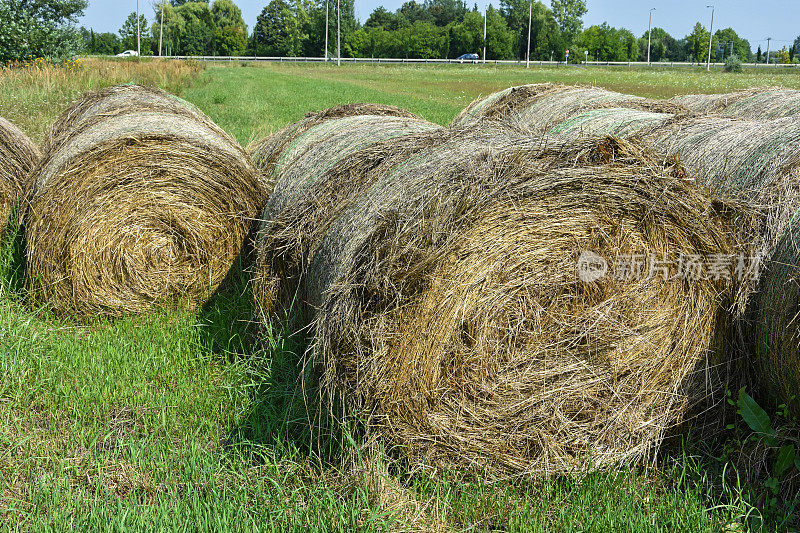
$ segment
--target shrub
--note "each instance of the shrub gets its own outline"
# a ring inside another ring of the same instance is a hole
[[[730,56],[725,60],[724,71],[729,72],[739,73],[743,71],[742,60],[735,54]]]

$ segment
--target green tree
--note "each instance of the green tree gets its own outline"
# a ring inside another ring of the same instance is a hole
[[[251,47],[255,55],[262,56],[296,56],[301,55],[302,45],[302,29],[294,8],[284,0],[272,0],[264,9],[258,17],[253,33]]]
[[[160,3],[155,6],[156,11],[153,24],[151,27],[151,34],[153,38],[154,53],[159,55],[159,36],[161,37],[162,45],[162,54],[167,55],[180,54],[181,50],[180,45],[180,38],[185,29],[184,19],[179,15],[174,7],[168,3]],[[163,6],[163,36],[161,33],[161,12]]]
[[[372,12],[367,20],[364,24],[364,28],[382,28],[388,30],[394,30],[398,28],[399,24],[398,16],[396,14],[389,11],[382,6],[379,6]]]
[[[231,0],[215,0],[211,8],[211,12],[214,23],[214,51],[216,55],[235,56],[244,54],[247,47],[247,28],[244,22],[240,8]]]
[[[450,49],[447,57],[454,58],[466,53],[472,53],[481,54],[483,43],[483,16],[478,11],[472,11],[465,14],[460,22],[453,24],[450,29]]]
[[[137,50],[137,24],[136,13],[132,12],[128,16],[119,32],[122,46],[124,50]],[[152,43],[151,42],[149,29],[146,17],[141,13],[139,18],[140,28],[140,38],[141,54],[146,55],[150,53]]]
[[[211,11],[207,3],[201,2],[186,2],[175,9],[176,14],[182,19],[182,27],[179,42],[179,51],[180,55],[194,56],[213,55],[213,47],[215,27]]]
[[[398,9],[397,14],[401,25],[410,25],[418,21],[427,22],[433,22],[433,17],[430,12],[426,9],[424,5],[420,4],[413,0],[408,0]]]
[[[537,0],[532,4],[531,27],[531,48],[530,55],[531,59],[548,60],[552,54],[558,57],[562,56],[566,46],[560,30],[551,10]],[[508,28],[515,35],[514,54],[517,58],[523,59],[526,57],[528,41],[528,16],[530,3],[526,0],[500,0],[500,12],[506,20]]]
[[[460,21],[468,11],[466,3],[462,0],[425,0],[424,7],[429,13],[432,18],[435,25],[442,27],[448,26],[449,24]]]
[[[667,61],[683,61],[685,57],[685,53],[681,44],[663,29],[655,26],[651,31],[651,52],[650,56],[652,62]],[[647,53],[648,35],[646,31],[639,40],[639,60],[643,61],[647,61]]]
[[[759,63],[762,61],[762,54],[763,56],[762,50],[760,45],[759,44],[757,51],[756,58],[756,62]]]
[[[692,60],[701,63],[706,61],[708,57],[709,33],[700,22],[697,22],[692,31],[686,38],[687,43]],[[712,59],[714,58],[713,49],[713,43],[712,46]]]
[[[0,0],[0,63],[24,59],[28,57],[46,57],[58,62],[75,55],[83,49],[84,43],[80,33],[73,25],[82,14],[87,5],[87,0]]]
[[[568,44],[573,42],[582,29],[582,16],[587,13],[586,0],[552,0],[551,2],[553,15],[565,40]]]
[[[714,55],[718,55],[720,60],[730,55],[731,43],[733,43],[733,54],[737,55],[740,59],[747,61],[752,57],[752,53],[749,41],[740,37],[731,27],[715,31],[715,41],[719,44],[714,49]],[[720,54],[716,54],[717,50],[719,50]]]
[[[640,54],[639,43],[633,34],[629,30],[614,28],[603,22],[600,26],[595,25],[588,28],[581,33],[576,40],[577,48],[574,52],[580,57],[584,51],[588,51],[590,59],[597,59],[603,61],[634,61],[638,59]]]
[[[449,46],[449,37],[447,29],[438,27],[430,22],[418,20],[411,24],[403,25],[393,33],[399,45],[394,49],[401,48],[399,57],[418,59],[441,58],[446,56]]]

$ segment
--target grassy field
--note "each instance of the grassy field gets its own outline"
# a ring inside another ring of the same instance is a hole
[[[727,454],[743,444],[736,429],[718,443],[690,441],[663,453],[656,465],[570,479],[520,480],[491,483],[442,471],[410,474],[358,439],[319,436],[306,421],[310,409],[296,391],[298,355],[305,347],[275,324],[269,341],[258,345],[252,341],[247,277],[217,297],[198,315],[167,309],[144,317],[81,324],[49,315],[26,305],[20,282],[21,255],[17,235],[6,234],[0,254],[0,528],[13,531],[130,530],[274,531],[285,530],[600,531],[745,531],[750,529],[783,530],[797,519],[791,502],[772,500],[768,487],[739,477]],[[49,124],[82,90],[127,81],[158,84],[194,102],[243,144],[300,117],[306,112],[345,102],[366,101],[399,105],[439,123],[445,124],[473,98],[513,84],[541,81],[591,83],[646,96],[668,97],[676,93],[721,91],[755,85],[800,86],[800,79],[790,73],[707,74],[701,70],[659,71],[589,68],[412,67],[299,65],[223,66],[174,65],[165,62],[90,62],[76,72],[51,67],[0,72],[0,112],[41,142]]]

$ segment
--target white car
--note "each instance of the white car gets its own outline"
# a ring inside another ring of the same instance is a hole
[[[137,51],[131,50],[127,50],[123,52],[116,55],[116,57],[134,57],[138,56],[138,55]]]

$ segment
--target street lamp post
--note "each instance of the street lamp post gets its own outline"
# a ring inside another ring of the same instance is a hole
[[[328,46],[329,24],[329,2],[330,1],[326,0],[325,5],[326,9],[325,28],[324,51],[324,57],[326,64],[328,59]]]
[[[530,53],[531,33],[532,11],[532,0],[531,0],[529,4],[529,21],[527,41],[526,65],[526,68],[529,68]]]
[[[161,8],[160,19],[160,23],[159,46],[159,57],[163,56],[162,55],[163,32],[163,20],[164,14],[165,2],[162,2]]]
[[[485,7],[484,20],[483,45],[483,62],[485,65],[486,61],[486,45],[487,27],[488,5]]]
[[[137,0],[137,10],[136,14],[137,22],[137,56],[141,56],[140,37],[140,24],[139,5],[139,1]]]
[[[341,65],[340,30],[340,0],[337,0],[337,66]]]
[[[710,33],[709,40],[709,46],[707,62],[707,71],[710,71],[710,64],[711,50],[713,35],[713,27],[714,13],[715,9],[714,5],[707,5],[706,7],[712,9],[711,22],[709,33]]]
[[[648,40],[647,61],[649,67],[651,63],[651,40],[652,18],[652,12],[656,10],[656,8],[651,8],[649,14],[648,36]]]

